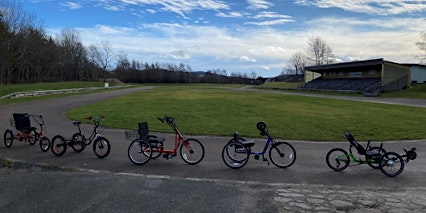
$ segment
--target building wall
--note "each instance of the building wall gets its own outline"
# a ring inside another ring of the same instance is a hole
[[[410,74],[410,68],[406,66],[401,65],[387,62],[384,62],[383,66],[382,77],[382,85],[383,91],[392,91],[401,90],[409,87],[410,83],[411,83]]]
[[[426,66],[412,66],[411,69],[411,81],[416,81],[418,83],[426,83]]]

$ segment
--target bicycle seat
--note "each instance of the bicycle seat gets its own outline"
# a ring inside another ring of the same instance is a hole
[[[256,141],[242,141],[242,144],[246,147],[250,147],[254,146],[255,142]]]
[[[72,123],[74,124],[72,125],[77,126],[79,125],[83,122],[78,121]]]
[[[348,140],[351,145],[352,146],[356,148],[359,154],[364,155],[368,155],[364,147],[356,141],[353,135],[347,132],[345,132],[344,137]]]

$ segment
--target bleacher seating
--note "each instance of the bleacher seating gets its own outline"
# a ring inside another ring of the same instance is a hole
[[[315,79],[305,84],[305,88],[309,89],[330,90],[342,90],[361,91],[359,92],[368,91],[375,91],[379,90],[381,86],[379,78],[355,78],[329,79],[321,78],[322,77]]]

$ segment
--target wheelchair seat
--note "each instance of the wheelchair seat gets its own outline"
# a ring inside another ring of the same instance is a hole
[[[15,124],[15,128],[19,131],[25,132],[29,132],[37,129],[35,128],[37,127],[31,127],[31,124],[28,113],[13,113],[13,116]]]
[[[140,136],[140,138],[144,140],[148,140],[151,145],[154,146],[162,145],[165,140],[165,138],[158,137],[153,135],[149,135],[148,123],[146,122],[142,122],[138,124],[139,127],[138,132]]]

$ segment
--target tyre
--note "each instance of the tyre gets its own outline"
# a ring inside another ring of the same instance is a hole
[[[9,130],[9,129],[5,131],[4,136],[4,145],[8,148],[10,148],[12,145],[14,138],[14,136],[12,130]]]
[[[397,176],[402,173],[402,172],[404,168],[404,161],[400,155],[396,153],[392,152],[388,152],[381,156],[381,157],[379,161],[379,167],[382,172],[386,175],[390,177],[394,177]]]
[[[336,148],[332,149],[327,153],[326,160],[328,166],[332,169],[336,171],[341,171],[345,169],[349,166],[350,160],[348,153],[344,150],[340,148]]]
[[[289,167],[295,162],[296,158],[296,152],[292,145],[286,142],[280,142],[273,144],[269,151],[269,157],[272,163],[278,167],[282,168],[286,168]]]
[[[205,151],[204,147],[201,142],[196,139],[188,139],[184,141],[183,141],[180,147],[180,155],[181,157],[187,164],[192,165],[199,164],[197,163],[201,162],[204,157],[205,153]]]
[[[66,152],[67,146],[65,138],[60,135],[57,135],[53,137],[51,141],[51,149],[52,153],[56,156],[61,156]]]
[[[86,147],[85,140],[85,136],[80,133],[74,133],[71,140],[71,146],[74,151],[78,153],[82,152],[85,148]]]
[[[27,141],[31,144],[29,145],[34,145],[38,139],[38,134],[35,130],[31,130],[28,136],[29,136],[27,139]]]
[[[248,163],[250,153],[249,152],[244,146],[241,142],[235,141],[231,142],[228,142],[224,147],[222,151],[222,158],[225,164],[229,167],[233,169],[238,169],[246,165],[247,161]]]
[[[386,150],[382,148],[378,147],[371,147],[368,151],[377,151],[377,155],[373,155],[373,156],[366,157],[367,164],[374,169],[379,169],[379,161],[381,156],[385,153],[386,153]]]
[[[94,142],[93,147],[93,151],[95,155],[99,158],[104,158],[108,156],[110,152],[111,148],[110,142],[104,137],[98,137]]]
[[[51,145],[50,142],[50,140],[46,137],[41,137],[39,140],[39,144],[42,151],[45,152],[49,150]]]
[[[137,165],[142,165],[148,162],[151,158],[152,157],[151,146],[149,143],[144,140],[138,139],[136,139],[130,143],[128,150],[128,156],[131,162]]]

